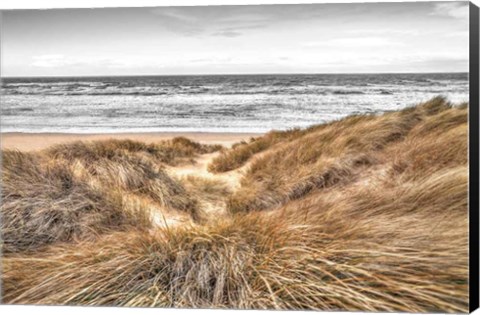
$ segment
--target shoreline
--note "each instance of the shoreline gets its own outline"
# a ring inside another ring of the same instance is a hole
[[[247,141],[252,137],[262,136],[265,133],[254,133],[202,132],[156,132],[124,133],[33,133],[11,132],[0,133],[0,142],[2,150],[8,149],[12,150],[29,151],[35,151],[44,149],[53,145],[71,142],[80,140],[83,141],[92,141],[112,139],[126,139],[151,143],[162,141],[182,136],[190,139],[194,141],[206,144],[219,144],[228,147],[235,143],[243,140]]]

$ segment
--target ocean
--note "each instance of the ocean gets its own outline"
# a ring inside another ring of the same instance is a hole
[[[303,75],[235,75],[160,76],[7,78],[2,79],[1,108],[1,132],[39,133],[43,132],[60,133],[172,132],[265,132],[273,129],[282,130],[327,122],[357,113],[380,113],[410,106],[438,95],[444,96],[454,103],[468,101],[468,73],[438,73],[434,74],[325,74]]]

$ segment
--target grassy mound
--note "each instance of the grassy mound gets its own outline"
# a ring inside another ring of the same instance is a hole
[[[220,155],[214,159],[208,168],[210,172],[217,173],[230,171],[238,168],[242,166],[253,156],[268,149],[276,144],[294,139],[306,133],[306,130],[294,129],[286,131],[272,131],[261,137],[251,138],[250,142],[248,143],[244,141],[237,143],[232,146],[232,150],[223,150]]]
[[[1,228],[4,253],[20,251],[36,250],[43,245],[77,239],[94,239],[100,234],[108,231],[125,229],[132,226],[147,228],[150,224],[147,213],[133,209],[124,210],[122,198],[114,187],[106,194],[77,179],[71,167],[64,163],[45,164],[38,155],[5,150],[2,154],[2,213]]]
[[[149,144],[137,141],[129,140],[113,140],[86,142],[78,141],[73,143],[58,145],[46,150],[48,155],[56,158],[60,158],[68,160],[79,159],[86,163],[91,164],[102,158],[113,158],[118,155],[145,156],[152,158],[159,162],[170,165],[175,165],[184,161],[192,158],[199,154],[210,153],[220,150],[222,145],[206,145],[194,142],[184,137],[177,137],[170,140]]]
[[[158,144],[148,144],[127,140],[111,140],[86,143],[82,142],[55,146],[40,153],[25,153],[13,151],[2,151],[2,222],[3,248],[4,252],[32,250],[47,244],[78,239],[92,239],[107,231],[124,229],[128,226],[147,228],[151,226],[151,205],[162,208],[179,210],[189,213],[194,218],[198,217],[196,200],[189,196],[181,183],[169,177],[163,169],[163,163],[177,163],[180,159],[218,150],[218,146],[204,146],[184,138],[175,138]]]
[[[443,147],[448,146],[452,138],[458,139],[456,143],[463,146],[460,151],[455,148],[446,150],[466,158],[466,134],[467,110],[463,107],[454,107],[442,98],[435,98],[429,102],[397,112],[388,113],[381,116],[367,115],[352,116],[317,128],[304,135],[275,148],[253,162],[241,182],[242,188],[235,193],[229,201],[229,209],[234,212],[269,209],[281,206],[290,200],[301,198],[313,190],[346,184],[357,179],[362,173],[373,166],[382,164],[398,156],[390,149],[401,145],[411,148],[412,141],[418,147],[432,148],[433,143],[443,143]],[[440,158],[449,160],[451,156],[443,156],[444,152],[437,152]],[[463,134],[457,134],[462,131],[451,131],[457,127],[463,129]]]

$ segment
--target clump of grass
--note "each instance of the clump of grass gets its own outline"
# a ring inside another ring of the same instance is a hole
[[[113,140],[89,142],[77,142],[70,144],[56,146],[43,152],[49,159],[67,161],[75,165],[77,172],[84,180],[104,187],[104,191],[108,193],[109,187],[116,187],[129,194],[138,195],[149,198],[163,208],[185,211],[195,217],[197,216],[197,205],[195,200],[188,195],[182,185],[176,180],[171,178],[163,169],[164,164],[174,165],[187,158],[213,150],[215,146],[207,146],[196,143],[184,138],[179,137],[156,144],[149,144],[128,140]]]
[[[122,140],[113,139],[109,140],[86,142],[79,141],[71,143],[56,145],[46,150],[46,154],[53,157],[68,160],[79,159],[88,164],[92,164],[102,158],[112,159],[119,155],[127,155],[146,156],[156,160],[158,162],[170,165],[175,165],[183,161],[193,158],[198,154],[211,153],[219,150],[223,147],[219,145],[206,145],[195,142],[183,137],[177,137],[172,139],[150,144],[126,139]]]
[[[360,168],[371,165],[376,162],[371,156],[365,155],[357,155],[355,156],[348,156],[339,161],[330,162],[322,168],[317,168],[316,172],[309,174],[305,173],[299,181],[294,182],[286,187],[282,187],[281,178],[275,179],[267,179],[272,181],[266,184],[261,180],[258,182],[248,182],[244,177],[242,180],[242,187],[237,191],[228,199],[227,204],[229,211],[233,213],[242,212],[258,211],[280,206],[290,200],[298,199],[317,189],[325,189],[335,185],[353,180]],[[257,167],[262,167],[258,164],[253,164]]]
[[[467,112],[465,109],[455,108],[451,108],[438,115],[430,117],[413,129],[405,141],[396,146],[391,148],[387,153],[391,158],[393,162],[392,171],[397,176],[409,178],[414,178],[425,174],[432,173],[444,168],[468,164],[468,143]]]
[[[182,152],[183,154],[192,156],[195,154],[201,154],[212,153],[223,149],[223,145],[215,144],[207,145],[198,143],[191,140],[185,137],[176,137],[172,139],[163,142],[160,144],[166,147],[171,147],[174,151],[178,152]]]
[[[234,144],[231,150],[225,150],[217,157],[212,161],[208,167],[209,172],[220,173],[230,171],[238,168],[245,164],[253,155],[266,150],[278,143],[292,140],[304,134],[305,130],[295,129],[285,131],[272,131],[261,137],[253,138],[248,143],[244,141]]]
[[[55,165],[42,165],[42,159],[35,154],[12,151],[2,151],[2,216],[1,227],[4,253],[21,251],[34,250],[47,244],[69,241],[76,239],[94,239],[100,234],[108,231],[125,229],[134,226],[145,229],[150,226],[149,214],[142,211],[124,211],[121,196],[114,193],[116,188],[110,187],[113,191],[107,196],[100,190],[94,189],[87,184],[77,180],[70,167],[64,163],[55,163]]]
[[[117,154],[109,159],[105,158],[98,159],[95,163],[87,164],[80,160],[76,160],[76,166],[79,170],[79,174],[87,181],[94,181],[102,186],[104,190],[108,191],[109,187],[115,187],[121,189],[127,193],[145,196],[151,199],[162,207],[169,209],[175,209],[189,212],[194,215],[196,205],[195,200],[189,197],[182,185],[176,180],[170,177],[163,169],[162,164],[157,164],[156,160],[127,154]]]

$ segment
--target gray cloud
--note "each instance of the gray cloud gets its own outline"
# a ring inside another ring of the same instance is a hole
[[[460,19],[468,19],[469,9],[468,2],[444,2],[442,3],[437,3],[434,5],[434,9],[431,15],[450,17]]]
[[[205,28],[202,23],[201,19],[197,16],[189,14],[180,9],[171,7],[164,8],[156,8],[149,11],[157,17],[157,22],[162,28],[171,32],[176,33],[187,36],[196,36],[201,34],[205,32]]]
[[[243,35],[243,33],[236,31],[228,30],[224,30],[222,31],[216,32],[212,34],[212,35],[216,36],[232,38],[234,37],[238,37],[242,35]]]

